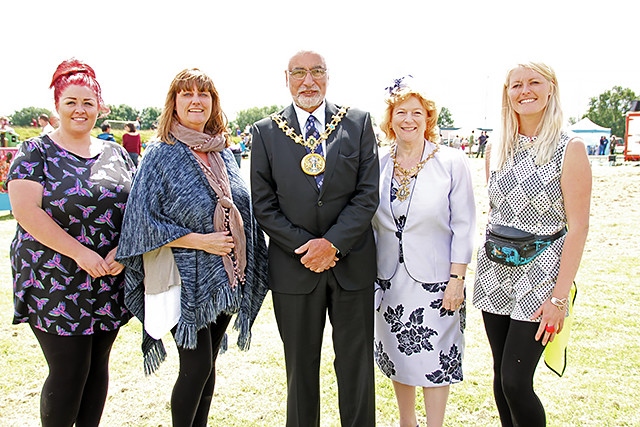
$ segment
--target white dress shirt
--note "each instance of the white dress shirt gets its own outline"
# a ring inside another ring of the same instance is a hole
[[[324,99],[320,106],[319,106],[311,113],[308,112],[302,109],[295,104],[293,104],[300,127],[303,139],[305,135],[305,129],[306,123],[310,115],[313,115],[316,120],[316,128],[321,135],[325,130],[325,118],[326,104]],[[322,142],[322,153],[323,157],[326,157],[326,142],[324,139]]]

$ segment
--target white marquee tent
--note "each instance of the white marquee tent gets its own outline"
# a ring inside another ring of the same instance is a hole
[[[593,149],[591,147],[595,147],[596,152],[599,145],[600,137],[605,136],[610,140],[611,129],[600,126],[592,122],[589,118],[585,117],[573,125],[569,127],[569,131],[573,132],[583,139],[588,147],[590,147],[589,152],[591,154]]]

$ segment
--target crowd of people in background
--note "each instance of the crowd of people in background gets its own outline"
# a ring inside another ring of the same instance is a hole
[[[468,137],[461,137],[458,133],[452,138],[449,136],[446,137],[440,133],[439,141],[442,145],[446,145],[464,151],[469,157],[484,158],[486,147],[489,141],[489,135],[487,130],[483,130],[479,128],[480,134],[476,139],[475,130],[472,130]]]

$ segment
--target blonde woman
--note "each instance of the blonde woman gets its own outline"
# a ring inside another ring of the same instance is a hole
[[[533,376],[545,346],[562,330],[571,286],[579,266],[588,230],[591,187],[591,171],[584,142],[562,131],[563,120],[557,78],[551,67],[541,63],[529,63],[516,66],[508,72],[503,90],[502,139],[492,145],[488,187],[490,203],[488,230],[506,230],[534,235],[541,250],[523,257],[519,251],[509,260],[500,260],[501,252],[493,250],[491,234],[478,251],[478,263],[474,289],[473,304],[482,311],[485,328],[493,354],[495,399],[503,426],[525,425],[534,427],[546,425],[545,411],[533,388]]]

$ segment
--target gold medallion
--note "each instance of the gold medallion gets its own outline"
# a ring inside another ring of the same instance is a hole
[[[296,143],[302,145],[312,152],[305,155],[301,161],[301,167],[304,173],[308,175],[315,176],[324,172],[325,168],[325,159],[322,155],[315,153],[316,148],[321,144],[328,139],[329,135],[335,130],[342,119],[346,114],[349,108],[347,107],[340,107],[338,112],[332,116],[332,122],[326,125],[324,132],[320,132],[319,139],[312,136],[305,140],[303,136],[298,134],[292,129],[281,115],[276,113],[271,115],[272,120],[277,124],[280,129]]]
[[[304,173],[308,175],[315,176],[324,172],[325,168],[325,160],[323,156],[317,153],[309,153],[304,156],[301,161],[301,167]]]

